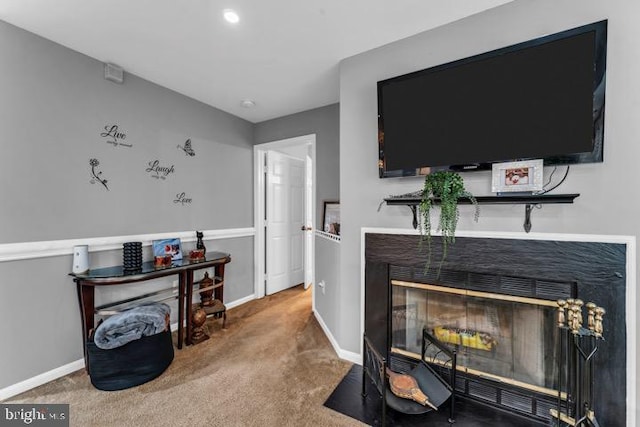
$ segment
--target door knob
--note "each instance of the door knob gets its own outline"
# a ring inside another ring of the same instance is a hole
[[[301,226],[301,231],[311,231],[312,229],[312,227],[308,227],[304,225]]]

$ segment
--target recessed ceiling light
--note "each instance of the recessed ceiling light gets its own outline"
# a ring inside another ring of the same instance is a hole
[[[242,107],[247,108],[251,108],[255,106],[255,102],[247,99],[248,100],[242,100],[240,104],[241,104]]]
[[[226,9],[223,11],[223,15],[226,21],[230,23],[235,24],[239,22],[239,15],[234,10],[230,9]]]

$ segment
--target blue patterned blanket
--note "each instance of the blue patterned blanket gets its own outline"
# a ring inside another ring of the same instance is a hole
[[[100,324],[96,330],[94,336],[94,342],[96,346],[102,349],[113,349],[124,345],[131,341],[138,339],[142,337],[156,334],[165,330],[167,325],[166,319],[170,312],[170,308],[167,304],[161,303],[148,303],[130,309],[110,317]]]

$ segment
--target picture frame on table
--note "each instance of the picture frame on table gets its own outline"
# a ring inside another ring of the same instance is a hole
[[[543,190],[543,159],[537,159],[535,160],[518,161],[512,162],[494,163],[492,166],[492,192],[498,193],[509,192],[535,192]]]
[[[323,212],[323,231],[329,233],[329,234],[340,235],[340,201],[324,201]]]
[[[182,253],[181,242],[179,238],[170,238],[168,239],[153,240],[152,244],[154,257],[160,257],[168,255],[171,255],[172,260],[182,260]]]

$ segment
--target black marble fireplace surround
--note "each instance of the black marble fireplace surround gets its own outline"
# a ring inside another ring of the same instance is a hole
[[[439,276],[435,275],[441,257],[439,237],[433,237],[432,254],[432,268],[425,274],[426,248],[420,245],[420,235],[365,233],[365,333],[382,355],[389,354],[391,321],[389,304],[391,280],[398,280],[467,289],[480,286],[482,291],[512,294],[550,300],[575,296],[586,302],[592,301],[606,309],[604,324],[604,340],[599,348],[596,360],[595,412],[600,425],[621,426],[626,424],[626,325],[625,302],[626,270],[626,245],[621,243],[464,237],[457,237],[455,244],[451,246]],[[530,416],[534,420],[548,422],[548,411],[554,400],[527,390],[506,386],[489,379],[462,374],[456,388],[460,396],[499,408]],[[502,276],[532,279],[529,286],[500,285]],[[413,362],[401,356],[390,354],[390,366],[400,370]],[[556,290],[553,283],[560,284]]]

